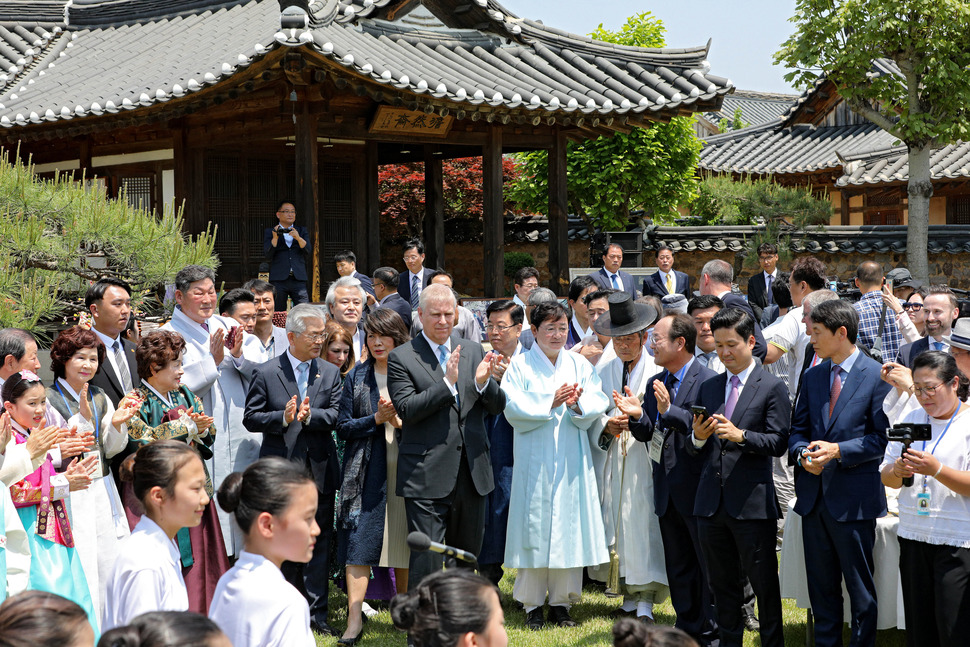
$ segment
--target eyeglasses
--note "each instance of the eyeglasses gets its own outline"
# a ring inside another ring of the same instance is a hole
[[[485,328],[487,332],[497,332],[501,334],[514,327],[516,325],[509,326],[494,324],[486,324]]]
[[[918,302],[911,302],[907,301],[902,303],[902,307],[907,310],[919,311],[923,308],[923,304]]]
[[[414,254],[410,255],[403,256],[403,260],[407,262],[411,261],[415,261],[420,259],[420,255]]]
[[[539,329],[545,334],[550,336],[554,335],[568,335],[568,327],[564,326],[544,326]]]
[[[310,342],[313,343],[321,342],[325,339],[326,335],[324,334],[316,334],[298,333]]]
[[[932,386],[922,387],[914,387],[914,393],[919,397],[932,397],[940,387],[946,383],[942,382],[936,385]]]

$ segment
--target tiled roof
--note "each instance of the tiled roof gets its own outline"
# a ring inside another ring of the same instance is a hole
[[[875,184],[908,181],[909,168],[908,151],[904,148],[897,147],[889,150],[874,151],[869,154],[847,157],[844,175],[837,182],[837,186],[842,187],[851,185]],[[954,144],[932,151],[930,161],[931,179],[937,180],[970,178],[970,143],[959,142]]]
[[[908,227],[904,226],[827,226],[816,230],[796,232],[791,235],[790,250],[796,253],[826,253],[837,254],[860,253],[864,254],[893,252],[898,254],[906,252]],[[694,251],[739,252],[747,247],[746,241],[763,228],[750,226],[718,226],[714,227],[653,227],[647,229],[648,239],[644,246],[645,252],[656,249],[660,244],[666,244],[674,251]],[[931,254],[949,253],[960,254],[970,252],[970,226],[956,225],[930,225],[927,251]]]
[[[0,21],[0,91],[16,77],[30,70],[37,60],[46,54],[54,41],[62,31],[62,23],[42,21],[24,25],[16,22]]]
[[[355,74],[377,83],[473,108],[482,105],[557,114],[574,113],[596,116],[658,114],[661,118],[715,106],[732,88],[728,80],[710,74],[706,48],[652,50],[601,43],[518,18],[492,0],[472,0],[469,12],[452,11],[445,18],[449,26],[423,26],[388,19],[389,0],[310,0],[310,28],[280,30],[280,6],[276,0],[217,2],[210,0],[76,0],[68,10],[70,29],[54,37],[34,68],[21,70],[0,92],[0,125],[8,127],[137,109],[187,95],[228,78],[276,48],[307,46]],[[0,33],[0,47],[9,41]]]
[[[732,94],[725,96],[722,106],[719,111],[707,113],[705,117],[715,125],[722,119],[732,120],[737,109],[741,109],[742,120],[751,126],[758,125],[774,121],[786,113],[798,97],[798,95],[737,90]]]
[[[890,147],[896,138],[873,124],[827,127],[816,127],[805,123],[783,128],[781,121],[776,121],[706,138],[700,156],[701,169],[719,172],[770,174],[810,173],[826,169],[838,169],[843,167],[838,155],[843,157],[857,153]]]

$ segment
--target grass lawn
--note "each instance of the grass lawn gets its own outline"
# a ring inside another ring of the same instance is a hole
[[[569,646],[578,647],[607,646],[612,644],[612,621],[608,614],[620,604],[620,600],[608,598],[598,590],[588,589],[584,591],[583,601],[572,609],[571,614],[580,625],[574,628],[549,628],[536,632],[524,629],[525,613],[511,597],[514,572],[507,572],[500,585],[510,647],[525,647]],[[357,644],[361,647],[405,646],[405,635],[394,628],[388,611],[384,607],[379,614],[365,624],[363,639]],[[785,627],[785,643],[787,647],[800,647],[805,645],[806,611],[797,608],[792,600],[783,600]],[[330,619],[335,629],[342,630],[346,624],[346,596],[333,586],[330,597]],[[878,632],[877,645],[881,647],[903,647],[905,643],[905,631],[887,630]],[[656,622],[673,626],[675,618],[669,599],[654,609]],[[745,633],[745,646],[758,646],[761,642],[754,634]],[[317,637],[317,646],[326,647],[336,644],[336,638]],[[848,645],[848,629],[846,628],[843,639]]]

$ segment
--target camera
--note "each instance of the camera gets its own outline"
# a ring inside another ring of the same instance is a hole
[[[898,423],[887,429],[887,436],[889,441],[899,442],[904,445],[901,455],[907,450],[914,441],[929,441],[932,437],[932,432],[930,424],[920,423]],[[903,487],[911,487],[915,479],[911,476],[903,478]]]
[[[284,234],[289,232],[293,230],[293,228],[291,227],[287,227],[285,228],[281,226],[277,226],[276,231]]]

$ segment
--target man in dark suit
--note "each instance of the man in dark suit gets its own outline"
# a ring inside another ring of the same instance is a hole
[[[291,299],[293,305],[307,303],[309,299],[307,288],[307,260],[311,257],[312,247],[308,240],[308,233],[305,227],[295,226],[296,214],[295,206],[286,200],[279,205],[276,213],[278,224],[264,231],[264,253],[270,264],[269,279],[276,289],[276,304],[285,311],[287,296]]]
[[[400,437],[396,492],[404,498],[409,530],[423,532],[433,541],[450,545],[478,554],[481,548],[486,512],[486,496],[494,486],[484,414],[497,415],[503,411],[506,399],[496,380],[489,378],[499,356],[496,352],[486,357],[481,344],[452,335],[457,304],[452,290],[443,285],[430,285],[422,291],[418,313],[424,328],[412,341],[393,350],[388,360],[388,388],[390,396],[403,424]],[[443,560],[438,553],[411,551],[409,589],[413,589],[427,575],[441,568]]]
[[[741,607],[744,597],[742,578],[746,573],[758,600],[761,645],[784,646],[783,623],[777,560],[775,553],[777,520],[781,514],[773,483],[771,458],[785,454],[791,413],[788,390],[784,382],[766,371],[753,358],[755,321],[749,313],[736,308],[724,308],[710,320],[719,357],[727,370],[701,384],[697,404],[704,407],[710,415],[693,417],[693,434],[686,449],[700,461],[702,468],[694,509],[713,590],[722,645],[741,646],[745,627]]]
[[[410,330],[412,321],[412,311],[409,303],[402,298],[397,290],[399,279],[399,273],[392,267],[382,267],[374,270],[372,283],[377,303],[372,307],[382,307],[391,308],[400,315],[407,329]]]
[[[334,260],[338,275],[342,277],[349,276],[356,278],[360,281],[361,286],[370,297],[375,297],[375,293],[373,287],[371,278],[357,271],[356,264],[356,255],[351,250],[346,250],[335,255]],[[374,300],[369,298],[368,303]]]
[[[637,440],[648,444],[652,464],[655,510],[658,514],[671,599],[676,615],[676,627],[688,633],[705,646],[719,644],[709,581],[698,534],[694,508],[700,470],[699,464],[688,456],[685,444],[688,440],[691,421],[690,408],[698,396],[700,384],[717,375],[694,358],[696,330],[689,315],[671,314],[661,318],[654,328],[652,342],[655,363],[665,369],[647,383],[642,407],[632,392],[617,400],[617,404],[629,417],[630,431]]]
[[[628,273],[621,271],[620,267],[623,260],[623,249],[619,244],[613,243],[608,245],[602,257],[604,266],[599,270],[589,275],[602,289],[611,289],[628,293],[635,300],[639,295],[633,277]]]
[[[851,604],[851,645],[874,645],[876,640],[877,616],[876,590],[873,577],[873,550],[877,517],[886,515],[887,505],[879,470],[887,443],[888,420],[881,405],[891,386],[880,379],[881,364],[861,354],[855,346],[860,317],[854,308],[842,300],[829,300],[815,306],[811,312],[811,339],[817,355],[825,361],[806,371],[792,422],[788,452],[796,463],[795,486],[797,500],[794,511],[802,517],[808,587],[815,621],[816,646],[842,645],[843,603],[841,588],[844,577]]]
[[[91,380],[91,384],[102,389],[113,405],[117,406],[119,401],[129,392],[140,385],[135,357],[135,345],[123,337],[122,332],[126,327],[131,316],[131,287],[121,279],[105,278],[99,280],[89,287],[85,296],[85,306],[92,315],[93,323],[92,329],[106,347],[105,361]]]
[[[762,271],[749,278],[747,282],[747,288],[748,302],[751,306],[757,318],[760,322],[763,310],[774,302],[771,287],[774,280],[778,278],[777,264],[778,260],[778,250],[776,245],[766,242],[758,246],[758,254],[759,265]]]
[[[256,368],[248,393],[243,422],[249,432],[264,434],[259,456],[281,456],[305,466],[317,485],[319,498],[316,519],[321,532],[308,565],[284,562],[283,571],[288,581],[304,593],[310,605],[311,625],[314,630],[329,635],[334,633],[327,622],[330,548],[330,539],[333,527],[335,493],[338,488],[341,470],[332,434],[337,419],[341,385],[338,369],[328,362],[319,360],[325,327],[322,310],[307,303],[290,309],[286,325],[289,348],[285,353]]]
[[[733,270],[730,264],[722,260],[715,259],[705,264],[702,270],[699,288],[702,295],[712,295],[720,298],[724,308],[739,308],[750,314],[755,321],[754,335],[756,340],[753,355],[763,361],[767,354],[767,348],[757,319],[753,310],[743,296],[732,292]]]
[[[424,267],[425,253],[423,242],[416,237],[405,241],[403,248],[404,253],[403,257],[406,267],[406,271],[400,273],[397,291],[404,300],[410,304],[412,311],[417,309],[421,292],[425,286],[429,285],[433,271]]]
[[[930,287],[929,291],[923,302],[923,308],[925,315],[926,336],[911,343],[905,344],[900,347],[896,362],[910,368],[914,359],[920,354],[928,350],[937,350],[949,352],[949,345],[947,339],[951,333],[952,326],[959,315],[959,309],[955,295],[948,287],[935,285]]]
[[[692,296],[690,285],[690,277],[685,273],[673,270],[674,257],[672,249],[666,245],[660,245],[656,251],[656,259],[658,267],[658,272],[652,274],[643,280],[642,289],[643,295],[654,295],[661,299],[665,296],[673,294],[681,294],[689,301]]]

